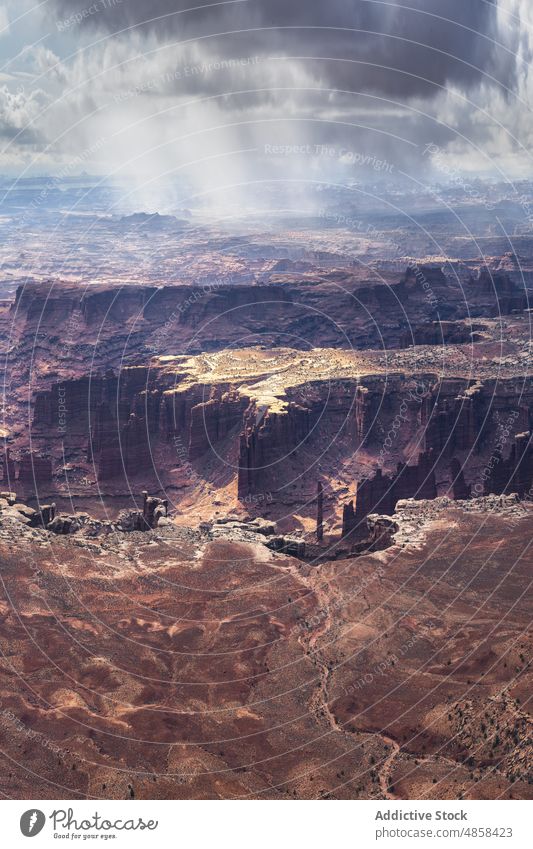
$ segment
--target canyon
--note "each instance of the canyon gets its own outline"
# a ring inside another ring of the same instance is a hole
[[[365,517],[374,512],[392,514],[397,499],[515,492],[523,497],[533,485],[533,465],[530,441],[533,383],[524,370],[529,360],[528,317],[518,315],[477,324],[480,341],[381,350],[315,348],[306,351],[290,348],[244,347],[194,355],[183,354],[152,357],[143,365],[124,365],[118,372],[108,369],[54,382],[35,392],[27,428],[19,435],[4,435],[3,475],[7,485],[12,479],[27,497],[60,498],[65,487],[88,504],[102,493],[124,497],[133,489],[166,492],[179,514],[181,501],[201,500],[200,513],[212,518],[229,509],[266,514],[279,519],[297,504],[299,528],[305,535],[311,533],[318,483],[323,487],[324,526],[328,533],[349,535],[358,527],[366,533]],[[355,508],[345,493],[354,494]]]
[[[400,273],[277,261],[253,283],[172,286],[30,283],[0,305],[0,338],[5,349],[4,405],[1,435],[0,558],[4,593],[0,620],[2,703],[0,711],[4,791],[34,798],[371,798],[531,798],[530,747],[531,650],[528,540],[533,524],[532,380],[528,292],[501,258],[479,268],[411,263]]]

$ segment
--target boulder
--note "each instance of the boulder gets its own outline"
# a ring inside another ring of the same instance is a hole
[[[83,526],[87,514],[63,514],[59,513],[47,526],[47,529],[56,534],[60,535],[64,535],[76,533]]]
[[[298,539],[279,535],[270,537],[265,544],[268,548],[276,552],[286,554],[294,557],[301,558],[305,557],[306,548],[305,541]]]
[[[16,493],[9,491],[0,491],[0,498],[5,499],[8,503],[8,504],[12,506],[16,503],[17,497]]]
[[[15,509],[29,520],[33,525],[38,514],[36,510],[22,503],[16,503],[12,506]]]

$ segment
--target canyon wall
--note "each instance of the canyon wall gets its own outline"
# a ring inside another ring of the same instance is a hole
[[[27,339],[29,352],[35,347],[34,356],[56,347],[60,363],[74,347],[87,364],[116,366],[152,354],[194,353],[253,344],[286,345],[304,349],[317,346],[346,348],[395,347],[412,344],[410,328],[415,328],[415,344],[438,344],[442,341],[468,341],[468,331],[450,323],[473,316],[490,316],[527,308],[524,291],[505,274],[482,273],[478,279],[470,278],[468,298],[453,274],[446,276],[439,266],[423,265],[408,268],[403,276],[387,280],[369,270],[332,271],[314,280],[310,272],[295,279],[293,275],[276,274],[275,283],[153,286],[135,285],[78,287],[59,282],[38,285],[29,283],[18,288],[14,303],[4,321],[6,335],[20,343]],[[425,331],[438,318],[443,323]]]
[[[366,517],[373,513],[393,514],[397,503],[401,499],[414,498],[418,500],[434,499],[437,495],[434,459],[431,452],[422,453],[415,465],[398,464],[396,474],[385,476],[379,468],[375,475],[358,483],[355,504],[351,501],[343,506],[342,536],[361,537],[367,534]]]

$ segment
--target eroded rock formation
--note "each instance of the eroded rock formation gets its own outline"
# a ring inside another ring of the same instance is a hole
[[[393,515],[398,500],[411,498],[422,500],[435,498],[437,494],[433,454],[429,452],[421,454],[416,465],[399,464],[394,475],[384,475],[379,468],[374,476],[358,483],[355,504],[351,501],[344,505],[342,532],[343,537],[350,535],[356,538],[366,533],[366,517],[375,512]]]
[[[271,412],[253,404],[245,414],[244,427],[240,437],[238,478],[238,498],[244,498],[247,494],[262,491],[279,472],[279,464],[305,444],[310,431],[310,410],[291,401],[284,412]]]

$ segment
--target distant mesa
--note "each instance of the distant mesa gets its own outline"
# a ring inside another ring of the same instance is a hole
[[[152,229],[156,230],[186,226],[188,222],[185,218],[178,218],[172,215],[162,215],[158,213],[152,213],[138,212],[120,217],[120,224],[128,226],[133,226],[144,229]],[[187,209],[183,213],[187,218]]]

